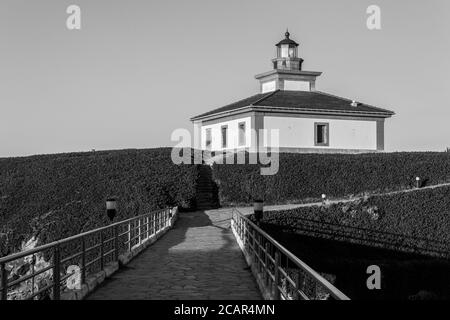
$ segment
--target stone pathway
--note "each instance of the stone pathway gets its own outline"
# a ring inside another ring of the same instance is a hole
[[[228,300],[261,299],[260,292],[239,248],[230,228],[231,209],[200,211],[192,213],[180,213],[179,218],[173,229],[129,263],[126,267],[115,274],[90,295],[87,299],[223,299]]]

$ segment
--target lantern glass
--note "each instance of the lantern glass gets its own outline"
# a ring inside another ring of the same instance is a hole
[[[261,200],[255,200],[254,203],[254,210],[255,212],[262,211],[263,211],[263,201]]]
[[[107,199],[106,204],[107,211],[108,210],[117,210],[117,203],[116,199]]]
[[[289,57],[291,58],[296,57],[296,55],[295,51],[296,51],[294,47],[290,47],[289,50]]]
[[[287,45],[281,45],[281,57],[284,58],[288,58],[288,54],[289,46]]]

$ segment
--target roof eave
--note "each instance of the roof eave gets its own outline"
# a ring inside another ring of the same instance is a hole
[[[286,112],[294,114],[313,114],[330,115],[353,116],[360,116],[384,118],[389,118],[396,114],[392,111],[384,112],[373,112],[365,111],[333,110],[325,109],[303,108],[302,109],[296,108],[281,107],[267,106],[261,106],[249,105],[244,107],[243,107],[232,110],[209,114],[207,115],[201,115],[190,118],[191,122],[202,120],[211,120],[250,111],[254,111],[265,112],[269,111],[276,112]]]
[[[259,79],[275,74],[289,74],[294,75],[313,76],[317,76],[315,77],[322,75],[322,72],[314,71],[294,70],[293,70],[274,69],[260,74],[255,75],[255,79],[259,80]]]
[[[286,112],[300,114],[317,114],[332,115],[359,116],[378,117],[389,118],[396,114],[391,111],[383,112],[385,111],[369,111],[347,110],[338,110],[326,109],[304,108],[296,108],[268,106],[253,106],[254,111],[261,111]],[[261,110],[258,109],[261,108]]]

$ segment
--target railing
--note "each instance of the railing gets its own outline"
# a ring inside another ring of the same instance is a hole
[[[20,298],[29,300],[34,299],[50,298],[56,300],[60,299],[62,291],[67,290],[66,281],[73,276],[78,276],[81,284],[85,284],[88,276],[103,270],[108,263],[118,262],[120,255],[131,251],[142,243],[170,225],[172,214],[172,209],[164,209],[135,217],[51,243],[26,251],[0,258],[0,300],[8,300],[10,294],[20,292]],[[14,279],[8,279],[8,267],[21,262],[27,261],[31,266],[30,271]],[[45,277],[45,285],[36,288],[36,280],[41,280]],[[74,266],[72,272],[66,272],[67,266]],[[46,262],[40,264],[40,268],[35,266],[37,260]]]
[[[288,300],[322,300],[326,299],[349,300],[347,296],[335,287],[328,281],[302,261],[290,252],[236,209],[233,209],[232,214],[231,226],[240,246],[250,263],[253,272],[257,279],[259,285],[263,287],[263,291],[268,293],[266,297],[277,300],[281,299]]]

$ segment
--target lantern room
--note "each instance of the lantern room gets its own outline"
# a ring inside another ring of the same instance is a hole
[[[298,57],[297,48],[299,44],[289,38],[290,34],[287,30],[285,34],[285,39],[284,39],[277,44],[276,43],[277,51],[277,58],[294,58]]]
[[[277,50],[277,54],[276,58],[272,60],[273,62],[274,69],[291,70],[301,70],[301,65],[304,60],[298,57],[298,48],[299,44],[294,41],[295,40],[290,39],[290,34],[288,29],[285,34],[285,39],[281,40],[280,42],[276,44]]]

